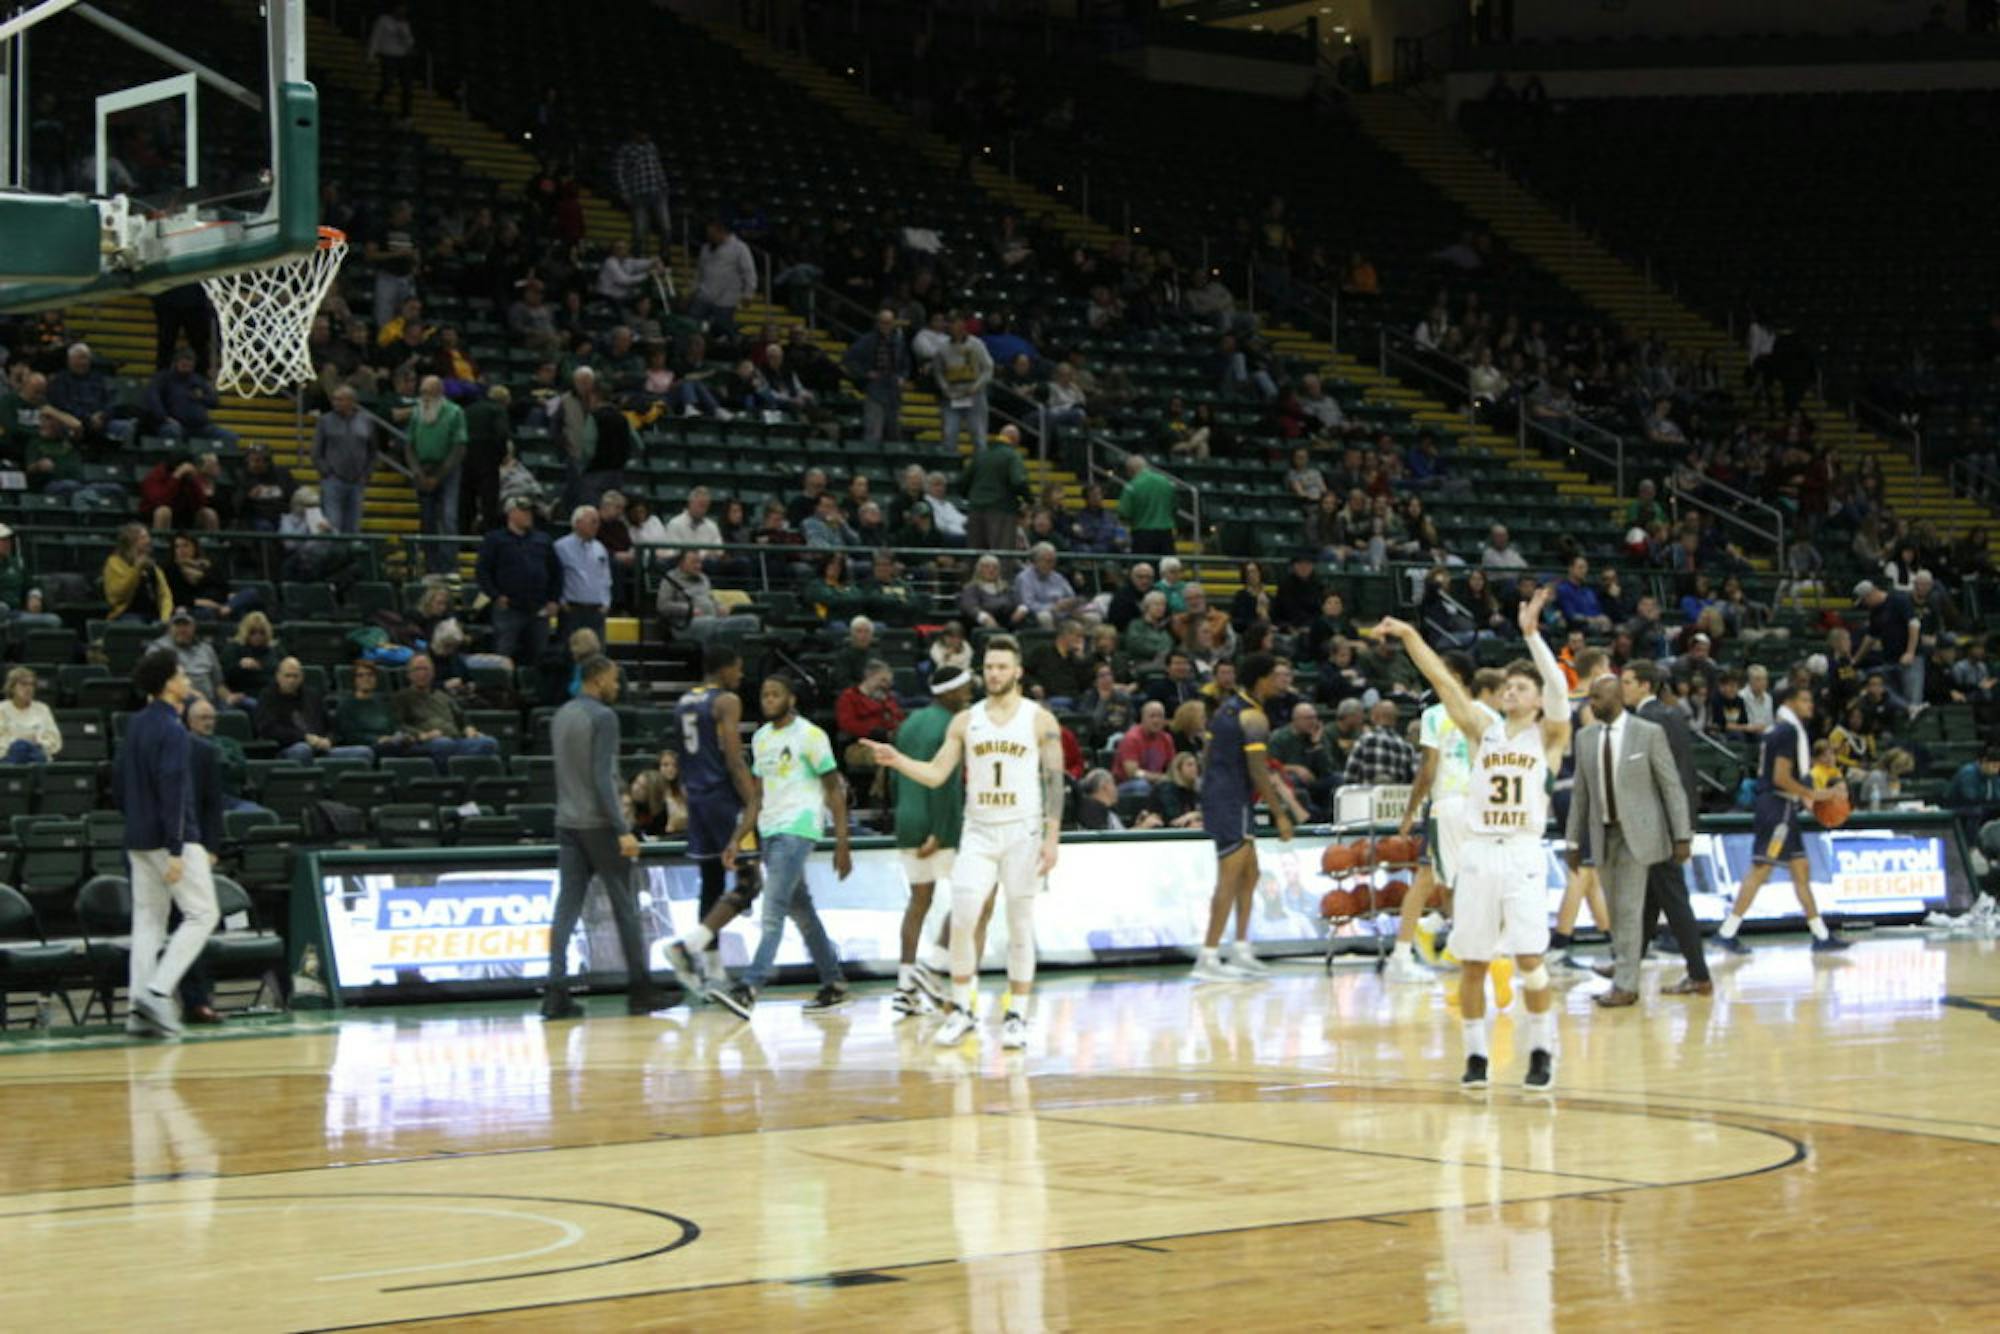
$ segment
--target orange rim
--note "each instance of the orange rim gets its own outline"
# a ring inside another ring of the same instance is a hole
[[[347,241],[346,235],[341,229],[321,225],[318,229],[318,247],[322,250],[330,249],[337,245],[344,245]]]

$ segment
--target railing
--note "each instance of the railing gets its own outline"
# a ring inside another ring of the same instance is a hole
[[[1392,366],[1413,373],[1450,391],[1445,403],[1456,410],[1468,406],[1471,401],[1467,367],[1446,355],[1424,348],[1412,338],[1385,325],[1378,329],[1378,370],[1385,376],[1392,375]]]
[[[1098,435],[1088,435],[1086,439],[1086,481],[1099,480],[1121,487],[1126,481],[1125,462],[1132,454]],[[1186,509],[1177,509],[1177,516],[1189,522],[1198,550],[1207,544],[1201,515],[1201,494],[1199,488],[1160,468],[1149,458],[1147,466],[1171,482],[1177,493],[1184,493],[1189,503]],[[1109,456],[1109,467],[1099,462],[1099,451]]]
[[[295,389],[291,396],[294,405],[298,448],[303,457],[310,450],[305,405],[305,390]],[[357,403],[357,412],[366,419],[374,423],[387,435],[402,445],[406,455],[409,447],[409,438],[406,432],[364,405]],[[414,473],[394,452],[385,450],[378,454],[377,465],[385,467],[407,479],[414,480]]]
[[[1900,446],[1910,459],[1915,473],[1921,478],[1923,470],[1924,436],[1918,426],[1892,410],[1855,395],[1850,400],[1847,409],[1850,420],[1887,437]]]
[[[1727,503],[1711,501],[1697,492],[1681,488],[1669,479],[1666,489],[1669,499],[1679,504],[1685,504],[1711,515],[1726,524],[1749,533],[1772,544],[1776,569],[1784,570],[1786,557],[1785,516],[1781,509],[1722,483],[1704,478],[1699,490],[1721,492]],[[1770,516],[1770,526],[1761,525],[1747,514],[1745,510],[1762,512]]]
[[[1945,476],[1952,495],[1970,499],[1977,503],[1992,505],[1996,497],[2000,497],[2000,471],[1978,468],[1969,460],[1952,460]]]
[[[1517,437],[1520,451],[1525,457],[1529,432],[1536,432],[1547,437],[1556,452],[1567,455],[1582,454],[1595,459],[1612,470],[1615,494],[1621,499],[1627,497],[1626,474],[1626,439],[1574,413],[1557,422],[1533,417],[1524,403],[1518,415]]]

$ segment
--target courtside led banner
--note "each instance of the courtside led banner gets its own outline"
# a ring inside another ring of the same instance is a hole
[[[450,862],[354,862],[328,866],[321,882],[329,947],[345,997],[450,995],[454,989],[531,991],[547,972],[547,941],[557,880],[555,866],[526,849],[518,863],[452,866]],[[1037,958],[1051,964],[1089,964],[1193,954],[1204,929],[1216,870],[1212,844],[1201,838],[1133,838],[1067,843],[1037,909]],[[1813,891],[1836,914],[1918,915],[1945,902],[1954,876],[1947,833],[1852,828],[1804,835]],[[893,973],[909,889],[900,857],[892,848],[863,848],[846,880],[835,878],[829,855],[817,854],[808,865],[807,890],[843,960],[859,975]],[[1337,883],[1319,870],[1326,836],[1302,836],[1288,844],[1259,838],[1260,877],[1253,909],[1251,937],[1273,953],[1324,949],[1330,930],[1319,914],[1320,897]],[[666,973],[665,944],[698,924],[699,875],[693,864],[677,856],[643,860],[632,881],[654,972]],[[1697,835],[1685,873],[1697,918],[1720,922],[1751,865],[1748,831]],[[624,969],[606,899],[594,891],[570,946],[569,972],[611,985],[622,982]],[[761,905],[726,928],[719,942],[725,964],[741,968],[755,949]],[[1798,916],[1788,876],[1780,872],[1759,897],[1751,917],[1777,921]],[[1545,844],[1550,913],[1556,910],[1565,884],[1561,846]],[[1005,966],[1005,914],[996,914],[988,936],[985,966]],[[778,963],[803,968],[809,961],[796,932],[788,927]],[[926,934],[937,932],[950,899],[947,882],[936,896]],[[1393,918],[1345,930],[1393,929]],[[1409,873],[1375,871],[1378,882]]]

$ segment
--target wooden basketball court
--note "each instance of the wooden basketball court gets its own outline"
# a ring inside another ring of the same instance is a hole
[[[1563,993],[1557,1094],[1523,1094],[1514,1014],[1497,1021],[1493,1091],[1460,1093],[1458,1024],[1441,991],[1386,987],[1370,973],[1299,966],[1264,984],[1196,987],[1168,972],[1051,976],[1038,1001],[1030,1052],[933,1049],[927,1020],[895,1021],[880,989],[839,1015],[810,1019],[780,993],[746,1025],[715,1009],[640,1020],[611,1006],[584,1024],[541,1025],[526,1006],[354,1012],[166,1046],[4,1043],[0,1236],[13,1326],[304,1330],[427,1321],[456,1328],[1250,1328],[1442,1326],[1486,1329],[1911,1326],[1969,1328],[2000,1325],[2000,1278],[1990,1247],[2000,1212],[2000,959],[1991,942],[1932,943],[1908,936],[1871,940],[1833,961],[1786,941],[1720,967],[1712,1001],[1653,995],[1677,970],[1650,968],[1641,1009],[1597,1012],[1591,979]]]

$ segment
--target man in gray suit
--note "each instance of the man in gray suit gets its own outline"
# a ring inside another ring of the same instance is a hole
[[[1595,721],[1577,737],[1575,780],[1567,825],[1568,859],[1572,872],[1578,867],[1586,837],[1609,901],[1614,962],[1613,989],[1594,998],[1604,1008],[1628,1006],[1637,1001],[1643,938],[1642,924],[1649,867],[1670,857],[1684,864],[1691,853],[1691,817],[1662,728],[1626,711],[1620,682],[1604,677],[1590,686],[1590,712]]]
[[[1690,902],[1685,872],[1679,864],[1662,861],[1650,868],[1641,936],[1642,950],[1653,941],[1662,913],[1689,970],[1684,977],[1661,992],[1671,995],[1712,995],[1712,984],[1704,956],[1701,929]],[[1627,665],[1620,679],[1626,707],[1661,728],[1666,735],[1692,821],[1700,809],[1692,727],[1686,714],[1658,697],[1659,686],[1667,680],[1667,673],[1655,662],[1640,659]]]

